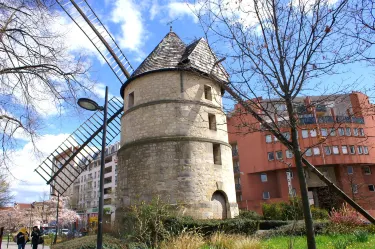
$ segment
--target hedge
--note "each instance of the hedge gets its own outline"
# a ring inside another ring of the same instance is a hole
[[[273,229],[290,224],[291,222],[292,221],[276,220],[262,220],[260,221],[259,222],[259,230],[269,230]]]
[[[91,236],[86,236],[63,242],[57,244],[52,246],[51,249],[96,249],[97,243],[97,235],[89,235]],[[103,236],[103,249],[127,249],[127,248],[126,244],[122,241],[113,237],[112,237],[105,234]]]
[[[259,223],[258,221],[247,219],[240,219],[238,218],[222,220],[195,220],[187,218],[171,218],[166,220],[165,220],[164,224],[167,230],[173,234],[177,234],[184,230],[191,230],[196,231],[200,233],[205,236],[208,236],[217,232],[222,232],[230,234],[243,234],[250,235],[254,234],[257,230]]]

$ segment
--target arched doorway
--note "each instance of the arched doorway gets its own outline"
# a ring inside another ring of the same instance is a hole
[[[226,219],[227,217],[226,196],[222,193],[223,192],[217,191],[213,193],[211,200],[212,205],[213,219]]]

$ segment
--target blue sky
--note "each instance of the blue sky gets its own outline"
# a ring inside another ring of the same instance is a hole
[[[98,1],[88,0],[89,3],[116,40],[135,69],[170,30],[170,25],[174,26],[173,31],[177,33],[184,42],[189,43],[203,35],[196,19],[185,2],[148,0],[144,1],[122,0],[110,0]],[[37,143],[40,151],[44,153],[38,157],[33,156],[30,141],[20,139],[21,145],[15,156],[12,172],[16,179],[12,178],[12,189],[16,202],[27,202],[38,201],[44,193],[49,192],[49,188],[37,174],[33,171],[42,161],[49,154],[91,114],[89,113],[75,110],[63,109],[61,113],[47,109],[47,114],[43,115],[43,121],[44,125],[40,131],[41,135]],[[67,44],[71,53],[75,55],[82,53],[86,55],[92,65],[90,73],[97,83],[94,89],[98,103],[104,102],[104,87],[108,85],[110,95],[120,96],[120,83],[109,68],[101,59],[99,54],[82,33],[70,20],[65,13],[61,11],[61,20],[54,28],[65,30]]]

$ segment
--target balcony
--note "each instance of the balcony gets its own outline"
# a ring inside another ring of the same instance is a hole
[[[235,184],[235,187],[236,191],[241,191],[241,184]]]
[[[336,119],[337,123],[351,123],[351,118],[348,116],[336,116]]]
[[[334,123],[334,119],[333,116],[321,116],[323,117],[318,117],[318,123]]]
[[[302,117],[304,118],[299,118],[299,124],[304,125],[311,124],[315,124],[316,122],[316,121],[315,117]]]

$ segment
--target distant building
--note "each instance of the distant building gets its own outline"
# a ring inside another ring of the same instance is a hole
[[[371,213],[375,215],[375,208],[373,204],[375,200],[375,153],[373,149],[375,145],[375,134],[374,107],[369,101],[367,96],[358,92],[344,95],[324,96],[297,98],[294,103],[299,117],[298,134],[301,150],[305,152],[304,156],[324,174]],[[237,201],[240,208],[261,212],[262,203],[268,202],[287,201],[290,196],[300,195],[298,179],[292,153],[285,148],[270,132],[262,128],[253,116],[243,113],[241,105],[236,105],[235,110],[227,116],[229,139],[232,149]],[[329,196],[333,193],[328,191],[327,186],[312,173],[306,170],[305,175],[308,186],[310,203],[316,206],[329,207],[333,200]],[[286,107],[282,102],[259,100],[259,104],[274,109],[278,117],[286,116]],[[277,121],[285,137],[290,138],[290,130],[288,126],[288,120],[282,118]],[[244,120],[248,124],[252,124],[259,130],[249,131],[248,126],[243,126]]]
[[[99,191],[100,167],[101,160],[100,153],[99,153],[94,156],[94,160],[90,162],[87,167],[74,182],[70,189],[74,194],[71,196],[70,205],[72,209],[76,210],[81,217],[80,226],[86,226],[93,222],[97,222],[98,211]],[[107,218],[105,222],[109,223],[114,221],[114,213],[116,209],[115,204],[115,191],[117,184],[117,153],[119,146],[119,142],[118,142],[107,147],[105,153],[104,189],[104,210]]]

